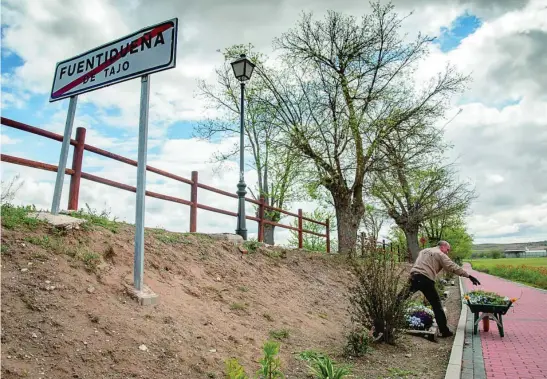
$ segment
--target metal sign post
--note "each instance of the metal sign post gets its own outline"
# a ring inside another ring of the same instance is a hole
[[[141,79],[140,113],[139,122],[138,156],[137,177],[136,206],[136,227],[135,240],[134,263],[134,286],[138,291],[142,291],[142,281],[144,270],[144,225],[146,182],[147,148],[148,124],[149,105],[150,79],[149,75],[144,75]]]
[[[61,198],[64,181],[66,165],[67,161],[71,138],[77,103],[77,96],[71,96],[68,109],[63,139],[59,160],[55,185],[52,204],[51,213],[55,215],[59,213],[60,202]]]
[[[174,68],[176,67],[176,60],[178,25],[178,17],[145,28],[119,39],[108,43],[69,59],[57,63],[49,101],[53,102],[70,97],[69,107],[60,157],[52,206],[52,214],[58,214],[69,147],[77,100],[77,95],[139,77],[141,78],[141,89],[136,197],[136,222],[134,265],[134,286],[137,291],[143,291],[144,257],[144,226],[147,148],[150,82],[150,74]]]

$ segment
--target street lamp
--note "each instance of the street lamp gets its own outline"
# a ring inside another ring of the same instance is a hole
[[[240,171],[239,182],[237,186],[238,204],[238,217],[236,233],[241,236],[245,240],[247,240],[247,235],[245,209],[245,205],[246,185],[244,181],[244,100],[245,82],[250,80],[255,65],[242,53],[240,57],[231,63],[235,77],[240,81],[241,88],[240,123]]]

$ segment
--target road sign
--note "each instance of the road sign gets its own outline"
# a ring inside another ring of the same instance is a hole
[[[56,67],[55,74],[49,101],[51,102],[70,97],[151,73],[170,69],[176,67],[176,57],[178,18],[175,18],[140,30],[132,34],[84,53],[72,58],[58,63]]]

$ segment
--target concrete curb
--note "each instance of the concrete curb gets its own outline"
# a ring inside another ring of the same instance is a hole
[[[445,379],[460,379],[462,366],[464,342],[465,342],[465,338],[467,315],[468,310],[466,305],[462,301],[462,306],[459,320],[453,344],[450,357],[445,376]],[[464,293],[461,276],[459,278],[460,300]]]

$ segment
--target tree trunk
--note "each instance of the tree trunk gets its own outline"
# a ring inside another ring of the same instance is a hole
[[[418,228],[416,227],[405,227],[401,229],[405,230],[404,231],[408,247],[411,253],[412,261],[413,262],[415,262],[418,256],[420,249],[418,239]]]
[[[355,209],[360,207],[354,206],[351,201],[345,201],[339,197],[333,196],[335,203],[337,221],[338,241],[338,249],[340,254],[347,254],[353,258],[355,255],[357,240],[357,234],[360,223],[364,213],[364,207],[361,207],[363,209]]]
[[[274,236],[275,226],[268,224],[264,224],[264,243],[271,245],[274,245]],[[264,218],[267,220],[272,221],[277,223],[280,221],[281,217],[281,213],[273,210],[269,210],[264,212]]]
[[[271,245],[274,245],[274,236],[275,226],[269,224],[265,224],[264,227],[264,243]]]

